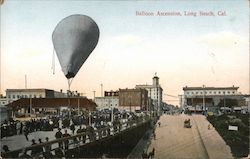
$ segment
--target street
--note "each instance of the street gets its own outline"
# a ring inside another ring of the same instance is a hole
[[[155,151],[155,158],[217,158],[215,159],[222,158],[233,158],[230,150],[229,146],[226,145],[224,141],[213,127],[211,126],[210,130],[208,130],[208,125],[209,123],[203,115],[193,115],[191,116],[182,114],[180,115],[164,115],[160,117],[161,126],[157,125],[155,132],[156,138],[152,140],[147,152],[150,153],[154,147]],[[192,127],[190,128],[184,128],[184,119],[190,119]]]

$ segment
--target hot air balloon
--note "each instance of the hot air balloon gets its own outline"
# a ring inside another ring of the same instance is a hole
[[[78,15],[72,15],[65,18],[59,22],[53,32],[52,37],[53,44],[60,64],[63,72],[67,79],[74,78],[79,70],[83,64],[87,59],[96,46],[98,42],[99,36],[99,29],[97,25],[94,20],[89,17],[85,15],[81,15],[77,14]]]

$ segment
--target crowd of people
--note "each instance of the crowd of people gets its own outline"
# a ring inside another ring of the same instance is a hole
[[[9,121],[5,120],[1,125],[1,138],[15,135],[19,135],[23,134],[26,136],[25,134],[28,134],[32,132],[41,131],[53,131],[53,129],[59,127],[59,118],[53,117],[49,119],[32,119],[27,121],[23,121],[13,120],[12,117]]]
[[[29,141],[29,133],[37,131],[52,131],[57,129],[55,135],[55,139],[59,139],[69,137],[73,135],[83,134],[72,139],[75,142],[82,143],[86,143],[87,139],[91,142],[106,136],[111,135],[111,130],[113,134],[118,132],[130,125],[128,125],[129,121],[133,121],[137,122],[143,119],[142,116],[132,112],[114,110],[112,111],[107,109],[88,113],[90,112],[85,112],[78,116],[75,115],[55,116],[45,119],[33,119],[24,122],[11,120],[9,121],[5,121],[1,126],[1,138],[6,137],[13,135],[18,135],[23,134],[26,138],[27,141]],[[49,137],[46,137],[44,142],[40,138],[37,143],[33,138],[31,141],[31,147],[32,147],[30,155],[32,156],[36,156],[36,154],[42,154],[47,157],[52,156],[51,149],[51,144],[44,144],[47,145],[43,147],[35,146],[33,145],[45,143],[49,141]],[[65,150],[69,149],[69,140],[63,140],[58,142],[58,147],[54,151],[57,156],[62,154],[61,150]],[[22,151],[22,155],[27,156],[27,150]],[[4,152],[5,152],[9,151],[9,147],[7,150],[6,147],[8,145],[4,145],[6,151],[3,148]],[[61,132],[63,128],[64,133]],[[70,130],[71,133],[67,132]],[[110,115],[113,114],[113,117]]]

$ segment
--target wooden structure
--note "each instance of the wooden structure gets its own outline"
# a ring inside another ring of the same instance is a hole
[[[47,108],[52,108],[57,109],[61,107],[76,108],[84,109],[92,111],[95,110],[97,106],[95,102],[86,98],[78,97],[73,97],[71,98],[22,98],[13,102],[8,104],[7,107],[13,108],[11,109],[14,111],[22,108],[26,109],[30,107],[32,107],[32,109]]]

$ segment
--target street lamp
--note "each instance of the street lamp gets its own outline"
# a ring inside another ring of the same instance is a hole
[[[205,85],[203,85],[203,108],[205,111],[206,112],[205,97]]]

